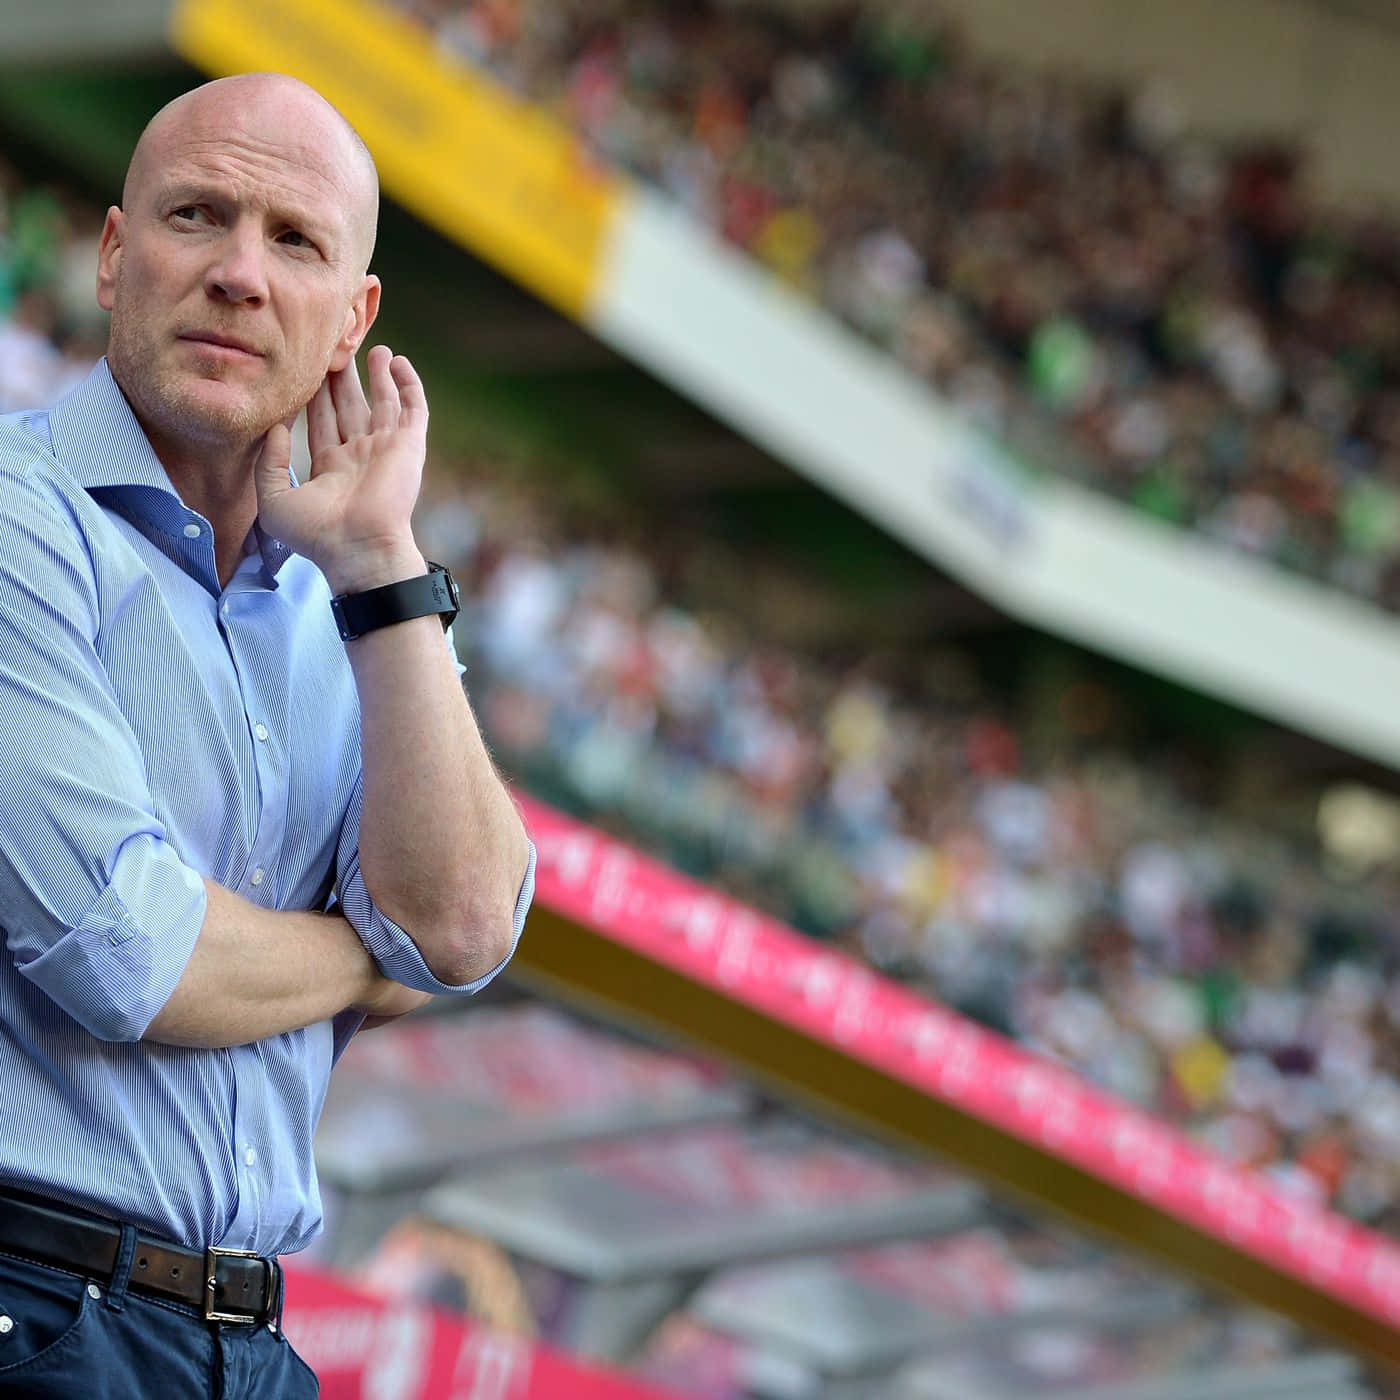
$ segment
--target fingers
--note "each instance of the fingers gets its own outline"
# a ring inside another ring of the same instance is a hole
[[[353,358],[343,371],[331,372],[327,377],[336,418],[339,442],[344,442],[371,432],[371,412]],[[383,347],[374,347],[369,356],[371,374],[373,378],[375,358]]]
[[[393,356],[389,367],[398,392],[399,410],[398,425],[405,428],[412,428],[425,432],[428,418],[427,398],[421,380],[406,356]]]
[[[291,489],[289,470],[292,448],[291,434],[285,424],[278,423],[268,430],[254,468],[254,481],[260,512],[275,498]]]
[[[313,458],[322,451],[367,434],[410,428],[426,433],[428,414],[426,394],[420,379],[406,356],[394,355],[387,346],[377,345],[370,350],[367,358],[369,395],[367,399],[353,362],[342,371],[330,373],[308,406],[308,442]]]
[[[342,441],[330,384],[329,378],[323,380],[307,406],[307,445],[313,460],[328,450],[339,445]]]
[[[426,395],[419,377],[407,357],[393,354],[385,346],[376,346],[369,357],[373,432],[390,431],[403,428],[426,432],[428,414]]]
[[[398,385],[390,367],[394,357],[387,346],[377,345],[370,351],[368,359],[371,401],[371,430],[377,432],[389,431],[398,426],[400,409]]]

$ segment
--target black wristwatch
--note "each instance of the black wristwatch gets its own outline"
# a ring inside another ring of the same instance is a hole
[[[444,565],[427,560],[428,574],[360,592],[336,596],[330,601],[341,639],[350,641],[380,628],[434,613],[441,614],[444,631],[448,629],[460,610],[460,593],[457,583]]]

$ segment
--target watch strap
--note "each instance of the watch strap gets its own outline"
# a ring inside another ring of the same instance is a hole
[[[341,639],[350,641],[380,628],[435,613],[442,616],[444,631],[449,628],[460,608],[460,595],[455,581],[445,566],[428,560],[428,573],[379,587],[355,593],[338,595],[330,601]]]

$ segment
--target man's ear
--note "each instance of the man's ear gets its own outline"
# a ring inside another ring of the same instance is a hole
[[[357,294],[347,311],[342,335],[335,348],[329,368],[333,371],[342,371],[351,363],[358,348],[365,338],[377,317],[380,302],[381,284],[377,276],[367,273]]]
[[[120,208],[113,206],[108,209],[100,241],[96,288],[98,305],[104,310],[109,312],[113,309],[116,283],[124,244],[125,230],[125,215]]]

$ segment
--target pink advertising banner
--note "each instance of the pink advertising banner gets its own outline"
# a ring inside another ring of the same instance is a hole
[[[1259,1173],[1233,1165],[1193,1143],[1184,1133],[1080,1080],[1076,1075],[842,955],[549,807],[520,798],[539,855],[536,902],[644,955],[1032,1144],[1392,1326],[1400,1326],[1400,1246],[1326,1210],[1297,1201]]]
[[[418,1302],[375,1296],[315,1270],[294,1266],[287,1270],[284,1324],[287,1337],[320,1380],[322,1400],[561,1400],[674,1400],[673,1393],[575,1359],[531,1340],[494,1333],[464,1318]]]

